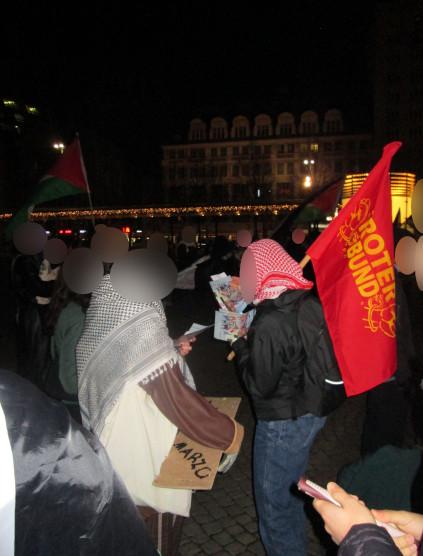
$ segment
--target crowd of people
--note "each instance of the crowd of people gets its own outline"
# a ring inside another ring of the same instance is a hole
[[[0,396],[15,464],[16,499],[15,554],[177,554],[183,521],[190,514],[191,490],[154,487],[153,482],[179,431],[203,445],[221,450],[232,465],[241,447],[244,431],[242,424],[218,411],[197,391],[186,357],[194,347],[191,339],[169,337],[164,306],[160,300],[142,303],[127,299],[115,290],[110,277],[110,265],[105,265],[103,278],[92,295],[78,294],[67,288],[60,265],[50,265],[41,255],[16,255],[11,268],[12,285],[16,301],[17,375],[2,370]],[[182,240],[173,254],[179,271],[202,259],[195,269],[195,288],[201,295],[210,296],[209,279],[216,274],[240,275],[241,283],[247,284],[256,313],[251,326],[232,343],[240,382],[250,398],[256,419],[253,455],[253,482],[260,536],[268,556],[307,555],[304,504],[306,499],[292,489],[306,471],[310,450],[319,431],[324,427],[327,415],[304,395],[304,370],[309,364],[307,345],[319,342],[327,361],[336,368],[337,364],[309,267],[306,272],[297,262],[305,250],[290,251],[271,239],[255,240],[246,249],[217,236],[207,253]],[[313,502],[334,542],[340,545],[339,555],[416,554],[423,530],[423,517],[417,504],[388,510],[368,509],[362,499],[331,483],[327,489],[341,507],[325,501]],[[406,301],[399,276],[397,280],[397,306],[398,370],[393,379],[369,392],[363,433],[361,471],[365,476],[368,464],[387,445],[403,449],[416,374],[415,357]],[[375,521],[394,524],[404,534],[394,539]],[[52,525],[56,519],[70,526],[75,514],[75,524],[62,535]],[[420,466],[413,479],[414,494],[420,490]],[[31,510],[33,503],[45,507],[44,513]],[[254,266],[240,264],[245,253]],[[361,491],[354,481],[349,483],[356,495]],[[300,314],[308,315],[306,333]]]

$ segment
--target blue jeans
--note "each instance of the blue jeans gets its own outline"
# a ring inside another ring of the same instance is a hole
[[[324,425],[326,418],[308,414],[293,420],[257,421],[254,444],[254,487],[260,534],[268,556],[306,556],[305,516],[302,499],[289,491],[307,468],[310,449],[317,433]]]

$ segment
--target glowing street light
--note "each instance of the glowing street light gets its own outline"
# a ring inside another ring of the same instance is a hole
[[[61,154],[63,154],[65,147],[65,145],[63,143],[59,142],[53,144],[53,148],[56,150],[59,150]]]
[[[309,174],[304,177],[304,187],[309,189],[312,185],[312,179],[311,174],[315,173],[314,172],[314,168],[315,160],[313,159],[305,159],[304,158],[303,163],[306,167],[309,167],[308,173]]]

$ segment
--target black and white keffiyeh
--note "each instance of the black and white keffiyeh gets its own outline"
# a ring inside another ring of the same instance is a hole
[[[127,300],[114,290],[110,280],[110,275],[105,275],[100,284],[93,294],[86,316],[84,329],[76,349],[76,355],[78,375],[78,393],[83,424],[100,436],[106,418],[126,383],[130,381],[145,383],[171,368],[178,359],[173,343],[168,333],[165,316],[161,302],[152,302],[148,304],[138,303]]]

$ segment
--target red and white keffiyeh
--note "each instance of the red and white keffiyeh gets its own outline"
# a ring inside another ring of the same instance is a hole
[[[274,299],[286,290],[311,289],[314,283],[304,278],[302,270],[300,266],[283,248],[280,244],[273,240],[267,239],[263,239],[250,244],[248,248],[253,255],[255,261],[256,271],[256,288],[254,298],[254,303],[258,303],[266,299]]]

